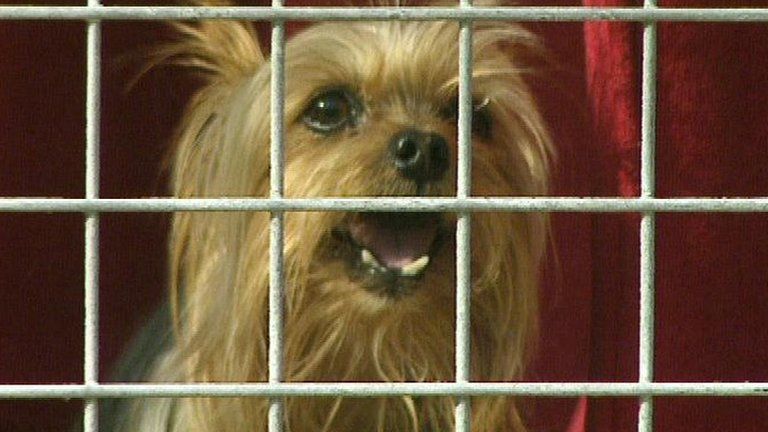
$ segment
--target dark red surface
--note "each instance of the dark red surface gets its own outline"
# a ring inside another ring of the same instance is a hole
[[[657,162],[657,194],[666,197],[711,196],[764,196],[768,194],[768,152],[768,105],[764,100],[768,83],[768,29],[763,25],[666,23],[659,25],[659,84]],[[656,379],[660,381],[766,381],[768,373],[764,360],[768,354],[768,298],[764,292],[768,283],[766,238],[768,219],[765,215],[683,214],[658,216],[656,327]],[[627,197],[639,194],[639,126],[641,25],[595,23],[586,25],[587,80],[597,142],[607,157],[608,189]],[[593,285],[590,380],[619,381],[636,379],[638,300],[637,217],[625,217],[612,227],[599,227],[592,240],[598,262],[609,262],[614,271],[603,272]],[[764,431],[768,423],[768,401],[761,399],[661,399],[656,402],[656,430],[664,431]],[[635,401],[590,400],[588,431],[625,431],[635,429],[636,405]],[[768,7],[766,1],[667,1],[659,2],[666,7]],[[630,1],[589,1],[589,5],[638,5]]]
[[[760,24],[661,24],[658,123],[658,193],[662,196],[768,196],[768,28]],[[768,381],[768,245],[768,215],[658,215],[657,337],[656,378],[661,381]],[[543,71],[534,84],[559,146],[556,195],[636,196],[638,192],[641,25],[616,23],[543,23],[530,26],[543,35],[557,64]],[[637,379],[638,289],[638,218],[633,215],[555,214],[554,221],[555,256],[547,265],[540,353],[530,379],[545,381],[631,381]],[[83,196],[85,26],[81,23],[0,22],[0,196]],[[82,219],[81,215],[0,214],[0,383],[78,383],[82,376]],[[135,197],[164,195],[162,163],[169,136],[194,83],[171,69],[156,69],[129,91],[124,88],[141,63],[141,52],[169,34],[160,24],[111,22],[104,25],[104,82],[102,134],[102,196]],[[140,319],[163,297],[166,214],[116,214],[103,216],[101,255],[101,354],[103,379]],[[768,403],[765,399],[657,399],[656,431],[764,431],[768,422]],[[0,432],[67,430],[81,403],[0,401]],[[589,432],[635,431],[637,403],[634,399],[590,399],[581,410]],[[536,431],[566,431],[575,404],[570,400],[544,399],[529,403]],[[663,1],[662,6],[768,6],[766,1]],[[635,5],[631,1],[591,1],[588,5]],[[573,5],[579,2],[551,1],[545,4]],[[571,423],[569,432],[579,431],[579,421]]]

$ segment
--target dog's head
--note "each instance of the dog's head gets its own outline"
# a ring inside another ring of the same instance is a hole
[[[325,23],[313,26],[290,40],[286,48],[285,125],[285,197],[455,196],[457,148],[458,24],[445,22],[360,23]],[[269,196],[270,70],[250,32],[238,24],[229,24],[236,29],[214,38],[204,29],[186,31],[194,35],[199,65],[206,65],[211,73],[209,85],[197,95],[181,133],[175,169],[175,193],[180,196]],[[287,214],[286,253],[291,277],[342,280],[353,296],[368,304],[393,304],[430,285],[431,275],[441,278],[452,273],[453,254],[451,250],[454,215],[433,213],[314,213]],[[475,26],[473,74],[473,130],[472,193],[478,196],[542,195],[546,191],[548,136],[523,78],[527,71],[514,61],[515,49],[532,43],[532,37],[518,26],[480,22]],[[481,278],[500,272],[500,264],[509,261],[514,247],[532,259],[523,265],[535,263],[541,247],[541,227],[534,216],[477,215],[473,255],[476,275]],[[253,222],[245,224],[252,241],[238,241],[241,247],[264,256],[263,218],[243,216]]]
[[[291,198],[352,197],[448,197],[456,195],[459,26],[456,22],[352,22],[316,24],[291,38],[285,48],[285,196]],[[453,331],[455,308],[455,213],[341,212],[331,211],[285,213],[286,358],[298,361],[287,369],[292,379],[377,379],[400,380],[452,379]],[[212,22],[181,29],[185,39],[160,54],[205,71],[206,81],[189,106],[177,140],[172,179],[174,194],[181,197],[268,197],[270,188],[270,61],[262,55],[251,27],[242,23]],[[172,284],[183,293],[183,328],[208,379],[263,380],[266,345],[267,290],[269,283],[269,214],[238,211],[234,213],[180,213],[175,216],[172,240]],[[516,57],[537,45],[534,37],[517,25],[479,21],[474,24],[472,72],[472,196],[534,196],[546,193],[550,139],[524,78],[530,72]],[[474,379],[510,380],[519,374],[536,319],[538,265],[546,240],[546,217],[538,214],[476,213],[471,218],[473,344],[479,347],[473,355]],[[316,361],[341,352],[349,358],[345,367],[318,377]],[[375,359],[366,375],[349,372],[363,363],[370,350]],[[228,367],[204,365],[206,357]]]

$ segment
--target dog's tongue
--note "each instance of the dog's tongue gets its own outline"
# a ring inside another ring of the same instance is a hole
[[[364,213],[359,215],[350,223],[350,234],[359,245],[373,253],[381,265],[391,269],[400,269],[428,254],[438,232],[438,225],[436,216],[430,214],[416,213]]]

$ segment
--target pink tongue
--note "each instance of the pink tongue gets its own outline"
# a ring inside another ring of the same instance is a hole
[[[350,224],[350,234],[358,244],[372,252],[380,264],[391,269],[400,269],[427,254],[437,234],[438,224],[434,217],[428,215],[385,213],[377,214],[372,213],[368,214],[362,214]]]

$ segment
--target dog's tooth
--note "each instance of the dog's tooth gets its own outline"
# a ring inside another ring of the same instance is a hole
[[[375,268],[381,267],[380,263],[376,260],[375,256],[370,251],[366,249],[362,249],[361,252],[361,261],[365,264]]]
[[[401,270],[401,274],[407,276],[415,276],[421,273],[429,263],[430,259],[428,255],[425,255],[405,266]]]

